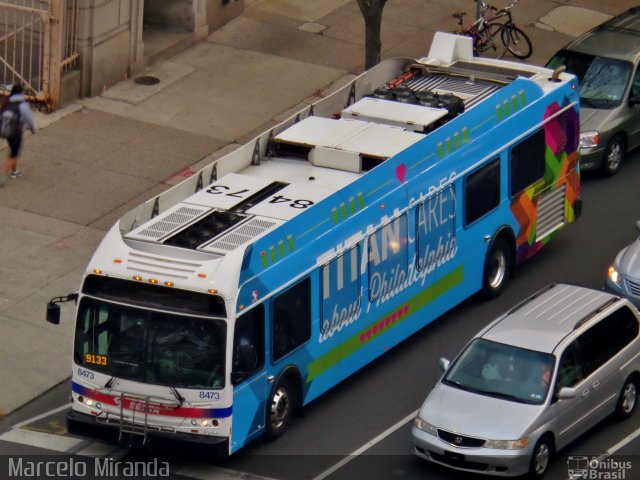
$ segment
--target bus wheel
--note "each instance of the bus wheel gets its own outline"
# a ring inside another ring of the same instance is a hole
[[[281,436],[287,429],[292,419],[294,408],[294,400],[292,387],[290,382],[285,378],[280,381],[274,388],[267,407],[267,430],[266,435],[269,440],[275,439]]]
[[[485,298],[489,299],[494,298],[500,295],[504,288],[511,271],[511,265],[512,261],[509,248],[507,242],[502,238],[498,238],[494,242],[489,253],[486,258],[485,262],[483,278],[483,288],[482,293]]]

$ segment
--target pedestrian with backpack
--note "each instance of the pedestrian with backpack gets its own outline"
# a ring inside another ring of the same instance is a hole
[[[0,171],[0,186],[5,184],[7,176],[14,179],[22,175],[21,171],[17,170],[17,162],[22,148],[24,130],[28,129],[35,135],[35,126],[33,114],[29,105],[23,93],[23,89],[22,84],[13,84],[10,94],[5,100],[0,112],[0,137],[6,138],[10,149],[9,155]]]

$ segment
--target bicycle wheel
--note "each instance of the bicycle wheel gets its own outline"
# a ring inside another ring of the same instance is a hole
[[[479,56],[498,59],[504,57],[508,49],[508,45],[505,41],[505,37],[509,42],[510,36],[504,34],[504,26],[501,24],[494,23],[496,24],[485,24],[485,27],[478,33],[476,47],[476,51]]]
[[[524,31],[512,24],[510,25],[505,25],[501,33],[501,37],[504,44],[506,45],[509,52],[516,57],[520,59],[526,59],[530,57],[532,53],[532,45],[531,41]]]

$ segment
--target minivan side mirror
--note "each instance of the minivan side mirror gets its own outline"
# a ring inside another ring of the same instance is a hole
[[[444,371],[445,371],[449,368],[450,362],[449,360],[443,357],[444,358],[440,358],[438,362],[439,367]]]
[[[638,221],[637,221],[635,225],[637,230],[640,232],[640,220]]]
[[[572,399],[576,397],[576,393],[575,389],[568,387],[562,387],[558,393],[557,398],[560,400]]]

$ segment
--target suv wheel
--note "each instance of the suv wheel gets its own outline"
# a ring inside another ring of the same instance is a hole
[[[624,140],[619,136],[615,136],[610,141],[605,150],[602,162],[602,171],[605,176],[611,176],[617,173],[621,166],[625,156],[626,148]]]
[[[633,414],[637,405],[638,385],[638,379],[631,377],[626,380],[619,397],[616,410],[617,416],[621,419],[629,419]]]

